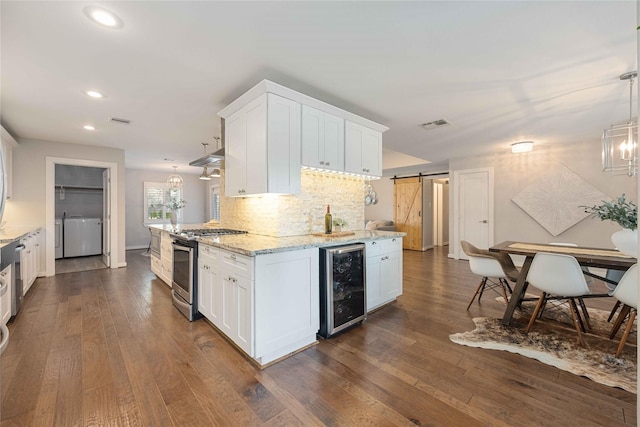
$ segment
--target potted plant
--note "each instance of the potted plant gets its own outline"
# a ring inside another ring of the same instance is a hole
[[[332,220],[332,222],[335,232],[341,232],[342,227],[349,225],[347,223],[347,222],[340,218],[336,218]]]
[[[174,227],[177,223],[177,211],[182,208],[186,205],[186,201],[182,199],[173,198],[175,199],[169,199],[171,200],[164,205],[170,212],[170,222]]]
[[[637,235],[637,214],[638,210],[637,205],[630,201],[627,201],[624,193],[620,197],[610,202],[603,201],[601,205],[587,206],[582,206],[586,213],[590,213],[593,217],[597,217],[601,220],[608,220],[619,224],[623,229],[613,234],[611,238],[614,244],[621,252],[632,256],[637,257],[638,236]]]

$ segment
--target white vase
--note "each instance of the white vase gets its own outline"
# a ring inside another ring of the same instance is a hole
[[[175,211],[171,211],[170,216],[170,221],[173,226],[176,226],[177,224],[177,212]]]
[[[638,254],[638,234],[637,230],[623,229],[612,234],[611,239],[615,247],[621,252],[626,255],[632,256],[637,258]]]

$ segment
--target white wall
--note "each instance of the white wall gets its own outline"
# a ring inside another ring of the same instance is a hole
[[[366,220],[374,220],[378,219],[387,220],[394,220],[394,185],[392,180],[387,177],[384,177],[378,180],[369,181],[376,192],[378,203],[375,205],[365,205],[365,216]],[[363,191],[362,199],[364,200],[364,193]]]
[[[3,219],[7,221],[7,226],[17,226],[21,225],[45,227],[46,214],[45,209],[45,193],[46,189],[45,164],[45,157],[53,157],[99,161],[116,163],[118,167],[119,179],[117,183],[118,195],[118,211],[111,214],[118,215],[118,258],[121,263],[125,261],[125,202],[124,151],[119,149],[83,145],[24,139],[19,139],[19,143],[13,153],[13,189],[12,198],[7,201],[6,210]],[[47,236],[53,236],[54,230],[47,230]],[[42,261],[44,266],[44,253]]]
[[[148,228],[144,226],[144,182],[165,182],[167,178],[172,172],[162,172],[134,169],[126,169],[126,249],[146,248],[150,240],[150,234]],[[180,173],[184,181],[183,198],[187,203],[182,211],[184,224],[199,224],[210,220],[206,216],[206,197],[208,186],[220,179],[215,177],[210,181],[204,181],[197,178],[202,170],[193,168],[199,172],[195,175]]]
[[[586,246],[613,248],[609,235],[620,229],[619,225],[590,218],[584,220],[555,237],[548,232],[511,200],[520,191],[540,178],[551,169],[562,164],[604,193],[613,198],[625,193],[630,200],[637,201],[637,180],[626,176],[614,176],[606,172],[602,172],[601,161],[601,146],[599,140],[573,144],[535,145],[533,153],[514,154],[507,150],[489,155],[450,160],[450,176],[453,177],[453,172],[458,170],[488,167],[494,167],[495,195],[495,204],[494,239],[496,243],[507,240],[512,240],[545,243],[550,242],[571,242]],[[453,219],[450,224],[450,232],[453,237]],[[452,211],[456,200],[451,200]],[[456,185],[452,180],[451,188]]]

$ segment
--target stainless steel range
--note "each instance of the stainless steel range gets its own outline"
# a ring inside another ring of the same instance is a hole
[[[238,234],[246,234],[246,231],[218,228],[185,229],[178,233],[171,233],[173,240],[173,244],[172,293],[174,306],[191,321],[201,317],[197,310],[197,292],[198,270],[197,266],[198,248],[197,238]]]

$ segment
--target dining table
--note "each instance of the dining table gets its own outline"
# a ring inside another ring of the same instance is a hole
[[[509,326],[515,310],[525,298],[528,283],[526,279],[533,259],[537,253],[541,252],[565,254],[575,257],[581,266],[625,271],[637,262],[636,258],[622,253],[615,249],[598,248],[577,246],[567,246],[555,244],[521,242],[513,241],[505,241],[488,248],[493,252],[505,253],[511,255],[520,255],[526,257],[523,264],[502,320],[502,325]],[[585,274],[609,283],[617,283],[604,277],[585,270]],[[608,294],[597,294],[591,296],[608,296]]]

